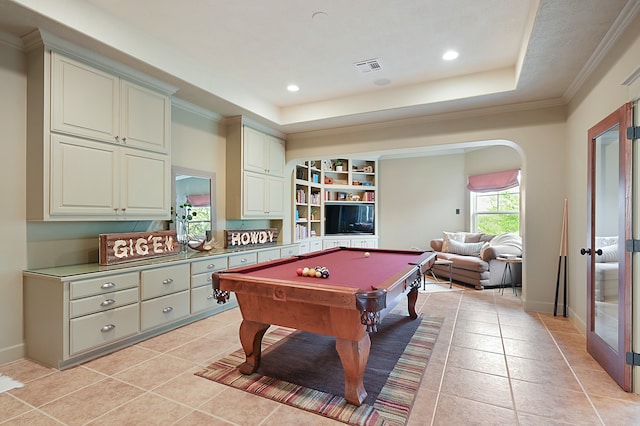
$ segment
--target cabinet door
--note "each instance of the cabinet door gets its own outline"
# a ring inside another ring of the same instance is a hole
[[[52,56],[51,95],[51,130],[84,137],[115,143],[118,134],[119,86],[119,78],[77,61],[69,59],[54,52]]]
[[[266,176],[254,173],[246,172],[244,174],[243,203],[243,217],[266,217],[265,190],[265,180]]]
[[[51,171],[50,215],[55,216],[73,215],[86,216],[115,216],[118,207],[117,202],[119,193],[118,164],[117,146],[53,134],[51,138]]]
[[[121,106],[120,129],[120,138],[123,143],[129,146],[165,153],[169,152],[170,128],[170,102],[167,96],[126,81],[121,81]]]
[[[243,131],[243,170],[264,174],[267,172],[267,168],[268,154],[266,142],[266,135],[254,129],[244,126]]]
[[[166,155],[125,148],[121,148],[121,171],[120,176],[122,184],[120,203],[121,210],[127,216],[144,216],[148,218],[169,219],[170,215],[169,201],[170,197],[170,158]]]
[[[267,208],[266,211],[268,217],[282,217],[284,213],[284,183],[282,178],[274,177],[266,177],[265,181],[266,191],[265,195],[266,197],[265,204]]]
[[[269,175],[282,177],[284,176],[285,156],[285,142],[272,136],[266,136],[267,150],[268,159],[267,166],[267,172]]]

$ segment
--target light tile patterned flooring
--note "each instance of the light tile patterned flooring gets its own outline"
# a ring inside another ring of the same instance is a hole
[[[479,291],[455,286],[454,291],[420,294],[418,304],[420,311],[444,315],[445,321],[426,371],[409,420],[409,425],[463,425],[481,424],[504,425],[623,425],[640,424],[640,396],[623,392],[585,351],[585,339],[567,319],[550,315],[523,312],[519,298],[506,290],[502,296],[498,290]],[[196,370],[239,347],[238,328],[241,316],[236,308],[62,372],[42,366],[26,359],[0,366],[0,372],[25,383],[25,387],[0,394],[0,424],[49,425],[153,425],[335,425],[339,423],[194,376]]]

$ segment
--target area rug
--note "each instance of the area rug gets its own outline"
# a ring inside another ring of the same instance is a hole
[[[0,393],[2,393],[10,390],[16,388],[20,388],[24,386],[24,384],[20,382],[15,380],[8,376],[0,374]]]
[[[250,375],[242,375],[237,368],[245,359],[242,349],[237,350],[200,371],[196,375],[242,390],[349,424],[364,426],[383,425],[404,425],[408,419],[414,399],[443,321],[442,317],[429,315],[413,320],[397,315],[390,315],[383,320],[379,332],[370,334],[372,345],[363,384],[369,395],[360,407],[350,404],[343,398],[344,382],[342,367],[335,349],[335,339],[324,336],[282,328],[278,328],[264,336],[262,361],[259,371]],[[398,341],[398,334],[409,335],[404,344]]]

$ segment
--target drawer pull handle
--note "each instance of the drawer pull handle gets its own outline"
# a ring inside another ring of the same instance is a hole
[[[247,259],[246,258],[242,258],[241,261],[243,263],[247,261]]]
[[[100,306],[104,307],[109,306],[117,302],[114,301],[116,300],[110,299],[109,299],[102,301],[100,304]]]
[[[207,279],[207,282],[211,282],[212,281],[212,277],[210,275]]]
[[[173,283],[174,280],[172,278],[168,278],[164,280],[163,283],[164,284],[166,285],[169,284]]]
[[[211,269],[215,268],[215,264],[209,264],[208,266],[207,264],[207,269]]]
[[[100,288],[103,289],[110,289],[116,286],[117,285],[113,282],[109,282],[102,284]]]
[[[163,309],[162,312],[164,313],[168,313],[172,311],[173,311],[173,307],[167,307]]]
[[[116,325],[114,324],[109,324],[104,326],[99,330],[102,332],[108,332],[114,329],[115,329]]]

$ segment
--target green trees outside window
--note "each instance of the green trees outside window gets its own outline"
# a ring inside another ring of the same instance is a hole
[[[520,204],[519,193],[519,186],[505,191],[485,193],[472,193],[472,206],[474,226],[477,232],[481,232],[494,235],[510,232],[519,233],[519,208]]]

